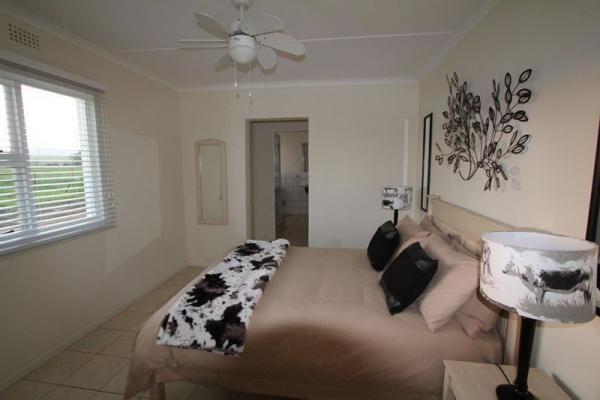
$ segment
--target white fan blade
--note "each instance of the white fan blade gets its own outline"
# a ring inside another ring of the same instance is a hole
[[[225,53],[213,61],[212,62],[213,65],[217,67],[226,65],[232,61],[230,56],[229,58],[229,52],[227,52]]]
[[[277,56],[274,50],[271,48],[263,46],[259,46],[257,50],[257,60],[261,67],[265,70],[270,70],[274,68],[277,64]]]
[[[284,24],[280,18],[276,16],[267,14],[256,13],[254,14],[248,14],[239,24],[238,28],[245,33],[252,36],[283,30]]]
[[[218,37],[223,39],[227,39],[229,35],[227,29],[217,20],[211,15],[199,12],[196,12],[195,14],[197,21],[197,25],[201,27],[204,30]]]
[[[261,44],[275,49],[283,52],[298,56],[305,54],[305,47],[301,42],[289,35],[283,33],[276,32],[263,35],[257,36],[257,41]]]

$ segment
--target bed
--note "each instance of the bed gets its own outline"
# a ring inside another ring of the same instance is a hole
[[[235,391],[295,398],[320,399],[352,399],[356,398],[385,399],[437,399],[441,395],[443,383],[443,359],[483,362],[501,362],[505,346],[514,346],[509,337],[510,329],[506,319],[501,318],[497,329],[472,340],[453,319],[435,334],[430,332],[417,308],[413,306],[399,314],[389,316],[378,280],[378,273],[371,269],[364,250],[291,247],[284,261],[271,281],[255,310],[247,332],[245,351],[240,357],[229,357],[208,352],[156,345],[156,334],[162,319],[170,307],[192,282],[168,302],[147,321],[138,335],[127,385],[125,398],[150,389],[153,398],[164,398],[164,382],[187,381],[224,387]],[[484,231],[512,229],[508,226],[431,197],[430,202],[430,215],[441,228],[452,233],[467,246],[477,250],[479,237]],[[510,353],[504,353],[505,361],[510,361]]]

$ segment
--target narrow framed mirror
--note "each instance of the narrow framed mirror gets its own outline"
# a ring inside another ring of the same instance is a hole
[[[196,182],[197,188],[197,208],[198,224],[205,224],[224,225],[228,224],[227,184],[226,155],[226,146],[224,141],[216,139],[205,139],[195,143]]]
[[[432,127],[432,113],[431,113],[424,117],[423,124],[422,153],[422,164],[421,187],[421,202],[420,207],[422,211],[427,212],[428,210],[428,195],[430,194],[431,160],[430,161],[431,153]]]

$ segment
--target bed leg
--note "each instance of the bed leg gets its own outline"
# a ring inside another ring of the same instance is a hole
[[[150,399],[153,400],[166,400],[165,391],[165,384],[163,383],[155,383],[150,390]]]

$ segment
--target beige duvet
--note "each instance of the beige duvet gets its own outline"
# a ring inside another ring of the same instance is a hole
[[[189,350],[155,345],[156,335],[161,320],[178,295],[172,299],[146,322],[138,336],[126,391],[126,397],[145,391],[156,382],[187,381],[220,386],[239,391],[309,399],[418,399],[439,398],[443,388],[443,359],[489,362],[500,361],[501,343],[495,332],[472,340],[454,320],[434,334],[430,332],[418,310],[414,306],[393,317],[388,314],[383,295],[378,283],[378,274],[369,266],[365,250],[306,248],[291,247],[284,262],[279,268],[258,304],[249,325],[244,353],[238,358],[209,353],[199,350]]]

